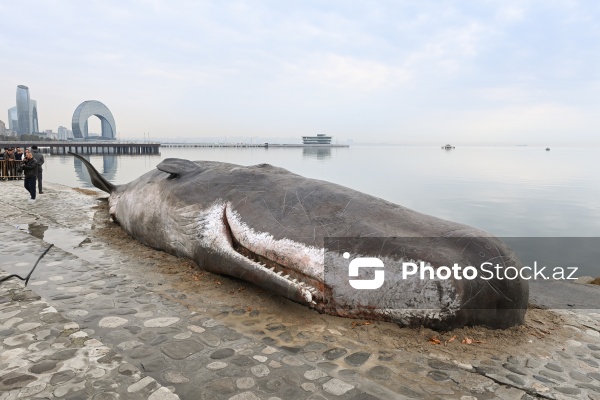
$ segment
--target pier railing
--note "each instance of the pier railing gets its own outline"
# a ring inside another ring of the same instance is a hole
[[[162,143],[161,146],[170,148],[174,147],[195,148],[199,147],[226,148],[299,148],[348,148],[350,145],[340,144],[289,144],[267,143]]]
[[[266,143],[210,143],[162,143],[161,145],[162,147],[177,148],[225,148],[268,148],[270,144]]]

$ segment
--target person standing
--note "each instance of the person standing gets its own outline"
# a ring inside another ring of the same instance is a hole
[[[0,151],[0,179],[2,180],[6,179],[6,163],[4,162],[4,158],[6,150],[6,147],[3,152],[1,148]]]
[[[39,151],[37,145],[32,145],[31,148],[31,152],[33,156],[37,163],[38,167],[37,174],[37,178],[39,194],[43,194],[42,183],[42,166],[44,163],[44,158],[43,154]]]
[[[29,192],[31,196],[30,202],[34,202],[36,198],[36,184],[37,178],[38,164],[33,156],[32,151],[26,150],[25,156],[25,160],[23,162],[22,168],[25,172],[24,186]]]
[[[17,146],[16,150],[15,154],[14,152],[15,161],[23,161],[24,154],[21,148]],[[17,178],[15,179],[22,180],[23,178],[21,172],[17,171]]]
[[[14,148],[9,148],[5,150],[4,157],[5,162],[6,166],[5,169],[6,175],[8,180],[12,180],[16,179],[16,172],[17,166],[15,162]]]

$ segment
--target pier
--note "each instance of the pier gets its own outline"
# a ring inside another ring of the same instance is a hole
[[[270,144],[269,147],[276,148],[348,148],[349,146],[350,145],[338,144]]]
[[[250,143],[162,143],[161,146],[171,148],[348,148],[350,145],[328,144],[285,144],[263,143],[258,144]]]
[[[154,154],[160,154],[160,149],[161,143],[157,142],[110,141],[85,141],[80,141],[10,141],[0,142],[0,148],[11,147],[30,147],[33,145],[37,145],[40,151],[44,153],[55,154],[66,154],[69,152],[84,154],[122,154],[131,155]]]
[[[162,143],[160,146],[170,148],[268,148],[270,145],[267,143],[261,143],[257,144],[249,143]]]
[[[6,141],[0,142],[0,148],[11,147],[15,148],[17,147],[28,148],[36,144],[41,152],[46,153],[59,155],[71,152],[82,154],[104,154],[127,155],[137,155],[160,154],[160,147],[171,148],[284,148],[346,148],[350,146],[346,145],[336,144],[284,144],[262,143],[171,143],[149,142],[121,141],[88,141],[90,140],[70,141]]]

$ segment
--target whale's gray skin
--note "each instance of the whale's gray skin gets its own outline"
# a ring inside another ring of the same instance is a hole
[[[332,183],[303,177],[267,164],[246,167],[218,162],[165,159],[152,171],[127,184],[117,186],[108,182],[81,156],[73,154],[85,164],[96,187],[109,193],[109,213],[131,236],[149,246],[177,255],[191,258],[201,269],[245,280],[321,312],[348,317],[387,320],[406,326],[425,326],[437,329],[448,329],[470,325],[482,325],[494,328],[505,328],[523,323],[529,292],[527,280],[474,279],[422,280],[415,276],[402,280],[400,261],[422,261],[432,266],[472,265],[479,269],[483,261],[519,267],[521,263],[501,241],[477,229],[419,213],[375,197]],[[349,261],[343,255],[349,248],[336,248],[343,243],[328,238],[354,238],[349,253],[354,257],[379,257],[385,264],[385,285],[379,290],[354,289],[348,285]]]

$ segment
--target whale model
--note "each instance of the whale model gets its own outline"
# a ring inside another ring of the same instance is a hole
[[[109,213],[132,237],[147,245],[178,256],[188,257],[204,270],[244,280],[321,312],[339,316],[390,321],[405,326],[424,326],[442,330],[471,325],[504,328],[522,324],[528,302],[529,290],[527,280],[517,275],[501,276],[509,267],[518,272],[522,265],[512,251],[498,239],[475,228],[426,215],[369,195],[329,182],[307,178],[268,164],[244,166],[218,162],[165,159],[152,171],[127,184],[115,185],[109,182],[81,155],[70,153],[85,164],[95,187],[109,193]]]

